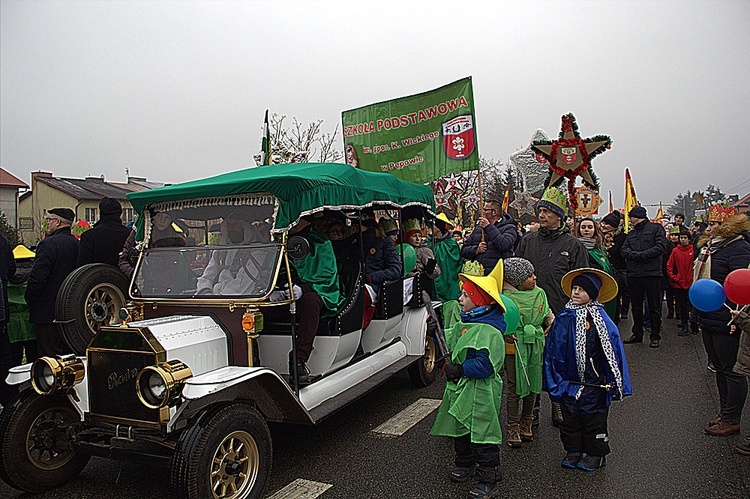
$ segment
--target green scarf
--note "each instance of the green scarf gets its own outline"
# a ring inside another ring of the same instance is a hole
[[[550,310],[545,291],[536,285],[533,289],[524,291],[508,289],[503,289],[503,294],[512,299],[518,307],[520,315],[518,327],[513,333],[518,339],[516,347],[516,392],[521,399],[531,393],[541,393],[542,383],[542,367],[545,342],[544,330],[542,326],[544,318],[549,314]]]
[[[457,382],[446,382],[443,399],[430,434],[439,436],[458,437],[470,434],[471,442],[482,444],[502,444],[502,434],[499,418],[501,407],[503,381],[499,374],[504,364],[504,342],[502,334],[495,328],[487,324],[456,322],[446,333],[446,341],[451,354],[451,363],[462,364],[465,360],[469,349],[488,351],[494,374],[486,379],[461,377]]]

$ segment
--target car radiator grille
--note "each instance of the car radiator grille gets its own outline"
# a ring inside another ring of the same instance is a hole
[[[88,372],[90,417],[94,420],[137,425],[144,422],[146,426],[157,426],[159,422],[159,410],[146,408],[138,398],[136,387],[136,375],[145,367],[156,363],[155,354],[151,352],[126,352],[115,350],[88,350]]]

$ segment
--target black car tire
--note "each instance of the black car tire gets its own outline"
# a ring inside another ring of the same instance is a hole
[[[41,396],[28,388],[16,396],[0,415],[0,440],[3,444],[0,454],[0,478],[16,489],[32,493],[41,493],[59,486],[77,477],[88,463],[90,456],[73,451],[65,445],[65,433],[68,425],[80,421],[80,416],[67,398],[61,395]]]
[[[203,414],[180,436],[172,463],[171,482],[173,497],[185,499],[243,499],[260,498],[272,468],[272,446],[270,432],[263,417],[250,404],[236,403],[210,410]]]
[[[55,313],[56,319],[60,324],[63,337],[67,344],[76,355],[84,355],[88,345],[101,327],[119,322],[118,312],[126,303],[128,294],[127,290],[129,283],[125,275],[116,267],[106,264],[87,264],[72,272],[63,283],[57,295]]]

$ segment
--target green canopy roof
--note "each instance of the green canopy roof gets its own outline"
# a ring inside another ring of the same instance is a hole
[[[434,201],[432,189],[427,186],[405,182],[390,174],[364,171],[339,163],[297,163],[262,166],[231,172],[207,178],[139,192],[130,193],[126,196],[137,212],[142,213],[144,208],[154,203],[253,193],[270,193],[279,199],[280,205],[276,223],[277,228],[287,227],[298,219],[300,215],[324,207],[352,208],[369,206],[374,202],[398,206],[421,205],[434,213]]]

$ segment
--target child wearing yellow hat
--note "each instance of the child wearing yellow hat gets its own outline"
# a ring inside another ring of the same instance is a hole
[[[500,293],[502,286],[503,265],[502,259],[488,276],[479,276],[460,274],[462,289],[459,301],[461,307],[460,320],[445,331],[447,345],[450,352],[450,363],[445,365],[444,370],[447,381],[442,402],[439,408],[435,423],[430,433],[434,435],[453,437],[454,441],[456,469],[450,472],[451,481],[464,482],[473,477],[477,483],[468,496],[472,498],[492,497],[497,491],[501,476],[498,468],[500,463],[499,446],[502,442],[502,433],[498,416],[500,412],[503,382],[500,375],[505,357],[503,335],[506,329],[505,308]]]

